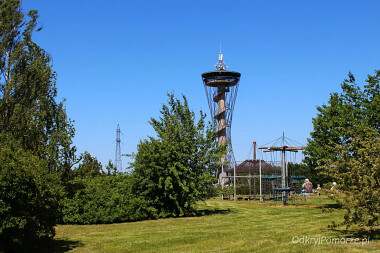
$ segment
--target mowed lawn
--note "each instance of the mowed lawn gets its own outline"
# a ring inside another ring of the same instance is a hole
[[[205,210],[204,216],[183,218],[173,218],[138,222],[103,225],[61,225],[56,227],[56,237],[53,245],[45,245],[45,250],[50,251],[97,252],[337,252],[380,252],[380,246],[379,229],[371,234],[368,242],[362,238],[368,238],[368,233],[355,229],[344,231],[345,227],[327,228],[333,221],[340,222],[344,211],[335,207],[334,202],[323,196],[308,197],[306,202],[294,202],[287,206],[276,205],[271,201],[264,202],[252,201],[223,201],[216,199],[199,204],[199,210]],[[325,240],[316,246],[313,239]],[[349,238],[360,238],[354,241]]]

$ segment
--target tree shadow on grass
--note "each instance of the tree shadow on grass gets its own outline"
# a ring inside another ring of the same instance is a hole
[[[380,240],[380,227],[372,229],[370,229],[359,228],[344,230],[338,230],[342,235],[343,236],[351,238],[370,238],[370,240]]]
[[[326,229],[326,231],[331,231],[335,233],[341,235],[339,236],[343,238],[356,239],[356,238],[363,239],[369,239],[369,241],[379,241],[380,239],[380,227],[372,228],[373,229],[359,228],[353,228],[345,229],[331,228],[331,227]]]
[[[62,253],[63,252],[67,252],[76,248],[84,245],[82,242],[63,239],[42,239],[38,241],[29,241],[23,245],[5,244],[0,244],[0,252],[8,253],[29,252],[43,253],[52,252]]]
[[[325,204],[321,206],[318,208],[323,208],[336,209],[340,209],[343,207],[339,204]]]
[[[194,216],[198,217],[205,216],[221,214],[226,215],[224,214],[228,214],[232,212],[234,212],[230,209],[204,209],[202,210],[198,210],[195,214]]]
[[[315,207],[321,209],[322,213],[330,213],[336,211],[334,210],[342,209],[342,206],[338,204],[325,204],[323,205]]]
[[[62,239],[51,239],[49,240],[42,241],[35,245],[32,250],[34,252],[42,253],[53,252],[60,253],[67,252],[74,249],[78,247],[84,246],[83,242],[70,240]]]

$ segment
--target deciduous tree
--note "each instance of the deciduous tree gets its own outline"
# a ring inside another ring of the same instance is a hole
[[[1,143],[0,150],[0,245],[7,247],[17,251],[16,248],[21,247],[33,242],[33,240],[55,236],[54,227],[59,216],[59,199],[63,197],[64,193],[64,189],[59,182],[60,179],[58,173],[52,173],[48,170],[47,161],[36,156],[28,151],[24,151],[18,141],[6,139],[0,136]],[[0,251],[5,250],[0,246]]]
[[[379,85],[380,75],[380,71],[376,71],[374,76],[368,75],[367,82],[363,89],[357,84],[353,75],[349,72],[349,78],[344,80],[341,85],[342,93],[332,93],[327,105],[317,106],[318,113],[316,117],[312,119],[314,128],[310,135],[307,146],[305,150],[305,157],[304,161],[310,168],[314,169],[319,166],[323,166],[323,162],[327,159],[334,160],[338,155],[326,147],[334,147],[338,145],[342,147],[351,142],[354,133],[358,135],[365,134],[360,126],[366,126],[379,132],[380,130],[380,89]],[[331,181],[329,175],[321,176],[320,181],[315,183],[325,183]]]
[[[82,162],[79,165],[74,171],[76,176],[85,177],[93,177],[103,175],[101,174],[106,175],[105,174],[102,170],[102,164],[98,161],[96,157],[91,156],[91,154],[86,151],[81,155]]]
[[[342,84],[342,93],[332,93],[328,105],[317,107],[318,111],[317,117],[313,119],[314,130],[311,134],[306,150],[305,162],[310,166],[317,169],[325,181],[336,182],[335,190],[330,193],[347,211],[344,222],[348,225],[355,224],[370,226],[375,226],[379,224],[380,203],[379,199],[380,179],[379,166],[380,148],[379,144],[380,134],[380,71],[376,71],[374,76],[369,75],[363,89],[355,83],[355,77],[350,73],[348,78]]]
[[[328,147],[329,151],[337,155],[337,159],[325,159],[320,167],[316,168],[321,170],[323,174],[327,175],[333,179],[337,184],[330,193],[347,211],[344,217],[346,225],[356,224],[373,227],[380,224],[380,133],[370,128],[366,127],[362,131],[363,134],[358,135],[352,131],[353,137],[350,142],[342,146],[336,145],[332,147]]]
[[[217,168],[220,155],[225,151],[225,147],[220,147],[216,148],[216,135],[210,124],[206,127],[205,122],[205,115],[200,111],[200,119],[195,123],[195,113],[189,109],[187,99],[183,95],[183,103],[180,99],[175,98],[173,94],[168,94],[168,105],[162,105],[161,116],[159,119],[151,119],[150,123],[156,132],[157,138],[149,137],[149,139],[141,141],[137,148],[138,150],[133,164],[134,172],[133,191],[137,194],[150,202],[150,205],[156,209],[160,217],[175,216],[181,216],[193,212],[197,201],[206,199],[210,188],[216,181],[214,174]]]
[[[21,4],[19,0],[0,0],[0,14],[1,18],[0,29],[0,133],[20,141],[24,149],[29,151],[41,158],[47,159],[50,170],[60,172],[63,177],[67,176],[72,166],[76,161],[75,153],[76,149],[72,144],[72,139],[74,135],[74,128],[71,121],[67,117],[63,102],[57,103],[56,74],[52,69],[52,61],[50,55],[32,40],[32,32],[42,30],[37,25],[38,14],[36,10],[29,11],[27,20],[21,10]]]
[[[74,133],[72,122],[68,119],[63,102],[57,102],[56,74],[52,69],[52,61],[50,55],[32,40],[33,33],[42,29],[37,27],[38,14],[36,10],[30,11],[26,18],[22,12],[20,0],[0,0],[0,145],[0,217],[0,242],[12,243],[21,245],[27,240],[46,236],[50,237],[54,235],[54,227],[59,215],[58,203],[62,195],[62,187],[61,180],[68,181],[70,176],[71,168],[76,161],[75,148],[72,144]]]

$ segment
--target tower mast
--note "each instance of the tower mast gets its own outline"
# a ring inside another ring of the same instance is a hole
[[[228,150],[227,154],[221,157],[220,162],[223,165],[218,173],[219,179],[219,184],[223,187],[226,182],[227,176],[224,171],[234,166],[235,160],[232,149],[231,138],[231,132],[232,116],[237,94],[241,73],[227,70],[227,66],[224,62],[221,50],[218,57],[218,61],[215,66],[217,70],[203,73],[202,76],[204,86],[212,118],[218,138],[218,146],[228,144]]]
[[[117,171],[121,171],[122,169],[121,151],[121,140],[120,135],[121,133],[119,124],[117,125],[116,136],[116,145],[115,160],[115,164]]]

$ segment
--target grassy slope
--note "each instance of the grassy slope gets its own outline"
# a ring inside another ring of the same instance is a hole
[[[327,227],[333,220],[341,222],[343,210],[337,209],[329,209],[333,212],[322,212],[322,207],[333,203],[325,197],[308,197],[307,202],[298,202],[285,207],[268,202],[263,203],[242,201],[238,202],[214,200],[210,200],[205,204],[200,204],[199,208],[213,214],[198,217],[165,219],[150,221],[105,225],[71,226],[57,226],[56,244],[54,248],[61,251],[71,249],[75,252],[203,252],[304,252],[357,252],[380,251],[380,240],[370,238],[370,243],[365,245],[354,245],[324,244],[315,246],[311,244],[294,244],[291,239],[295,236],[306,236],[316,238],[324,236],[329,238],[358,237],[351,231],[342,234],[343,228],[331,229]]]

